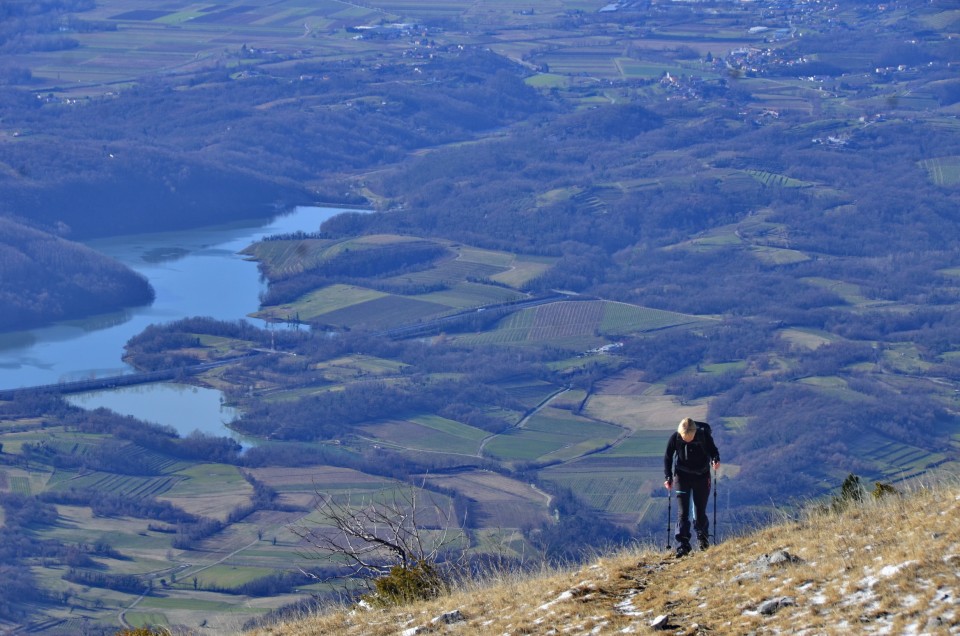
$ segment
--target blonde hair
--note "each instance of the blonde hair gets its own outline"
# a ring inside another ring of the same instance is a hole
[[[694,435],[697,430],[697,427],[695,421],[688,417],[680,421],[677,431],[684,438]]]

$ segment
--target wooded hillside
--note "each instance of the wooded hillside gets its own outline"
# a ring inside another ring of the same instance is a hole
[[[153,300],[153,291],[146,279],[110,258],[80,244],[71,242],[18,223],[10,219],[0,217],[0,302],[4,308],[0,315],[0,330],[8,330],[119,310],[125,307],[147,304]]]

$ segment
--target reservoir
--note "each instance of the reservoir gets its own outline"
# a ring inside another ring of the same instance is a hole
[[[259,295],[265,288],[256,264],[237,252],[266,236],[299,231],[316,232],[323,221],[343,211],[337,208],[300,207],[273,219],[179,232],[117,237],[88,242],[89,246],[122,262],[147,277],[157,294],[154,303],[122,312],[20,332],[0,334],[0,388],[13,388],[129,373],[133,370],[121,360],[125,342],[151,324],[171,322],[186,317],[207,316],[222,320],[241,320],[259,308]],[[198,395],[190,388],[179,396],[186,410],[173,417],[184,426],[174,425],[182,435],[197,429],[208,432],[203,423],[184,423],[185,414],[204,407],[188,403]],[[202,419],[219,427],[236,415],[220,413],[219,392],[201,393],[202,399],[213,411]],[[156,408],[174,411],[177,394],[167,394]],[[89,403],[85,407],[106,406],[120,412],[153,421],[159,417],[146,417],[109,404]],[[124,395],[120,401],[144,402],[146,397],[142,394]]]
[[[196,431],[213,437],[232,433],[224,427],[239,416],[237,410],[222,404],[222,395],[218,390],[173,383],[153,383],[70,395],[66,396],[67,401],[76,406],[87,409],[105,408],[149,422],[169,426],[177,430],[182,438]]]

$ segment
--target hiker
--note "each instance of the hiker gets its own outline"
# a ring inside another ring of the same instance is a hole
[[[705,551],[709,546],[709,522],[707,514],[707,505],[711,484],[710,466],[717,470],[720,464],[719,453],[708,424],[684,418],[680,423],[676,432],[670,436],[664,457],[665,487],[668,491],[673,489],[675,474],[678,509],[675,537],[678,542],[677,557],[683,557],[691,551],[690,501],[692,496],[695,512],[694,524],[700,549]]]

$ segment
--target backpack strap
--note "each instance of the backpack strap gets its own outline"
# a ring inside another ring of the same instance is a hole
[[[709,436],[712,440],[712,430],[709,424],[705,422],[694,421],[698,433],[702,432],[706,435],[698,435],[696,438],[698,441],[705,456],[706,456],[712,461],[713,457],[712,457],[706,444],[706,437]]]

